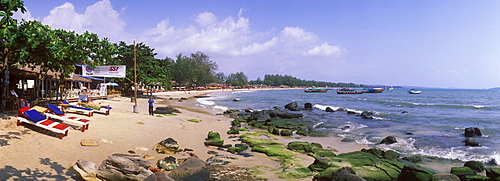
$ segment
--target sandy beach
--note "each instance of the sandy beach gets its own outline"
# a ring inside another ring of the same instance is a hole
[[[170,156],[181,158],[189,157],[188,152],[179,152],[174,155],[159,154],[152,150],[155,144],[167,138],[172,138],[178,142],[181,149],[191,149],[193,153],[203,160],[215,156],[208,151],[215,151],[220,155],[230,155],[238,157],[229,165],[250,168],[257,165],[265,165],[271,167],[278,167],[279,163],[260,153],[251,153],[253,157],[245,157],[218,150],[214,147],[206,147],[203,143],[209,131],[219,132],[227,144],[241,143],[235,137],[231,137],[226,134],[233,119],[216,115],[217,111],[196,106],[194,96],[204,95],[217,91],[190,91],[186,92],[162,92],[153,94],[156,101],[155,107],[171,106],[179,109],[182,113],[172,116],[148,116],[148,107],[146,95],[137,100],[138,106],[138,113],[133,113],[133,103],[129,97],[116,97],[109,100],[94,100],[94,103],[108,104],[113,108],[108,116],[98,113],[94,113],[88,130],[84,132],[80,131],[78,126],[73,126],[68,136],[60,140],[57,134],[49,132],[27,124],[16,126],[16,115],[12,114],[2,116],[0,123],[0,171],[0,180],[77,180],[81,179],[71,168],[77,160],[83,159],[100,165],[103,160],[114,153],[128,153],[132,150],[137,155],[149,155],[156,158],[148,161],[154,165],[158,159]],[[339,139],[304,138],[300,141],[320,142],[324,147],[332,147],[342,152],[359,151],[361,146],[355,144],[341,143]],[[95,147],[81,146],[79,142],[83,139],[91,139],[99,142],[99,146]],[[307,166],[315,160],[305,155],[297,154],[303,159],[302,163]],[[271,172],[267,172],[260,176],[275,180],[280,180]],[[202,120],[198,123],[186,121],[190,119]],[[136,150],[137,147],[146,147],[147,151]],[[292,139],[283,139],[279,140],[285,144]],[[179,98],[189,98],[179,103]],[[85,118],[84,114],[76,116]]]

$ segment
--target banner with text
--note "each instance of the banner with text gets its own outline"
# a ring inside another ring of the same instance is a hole
[[[126,73],[126,66],[122,65],[101,66],[95,66],[97,67],[93,69],[90,67],[83,65],[82,68],[82,75],[86,76],[103,77],[125,77]]]

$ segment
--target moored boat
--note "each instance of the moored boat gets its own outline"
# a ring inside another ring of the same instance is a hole
[[[422,92],[420,90],[411,89],[411,90],[407,92],[410,94],[419,94]]]
[[[311,88],[309,89],[305,89],[304,92],[313,93],[323,93],[328,91],[328,89],[315,88]]]
[[[337,94],[361,94],[365,91],[361,90],[357,90],[345,88],[341,88],[343,89],[339,89],[335,92],[337,92]]]
[[[384,91],[386,89],[380,88],[372,88],[364,90],[364,93],[380,93]]]

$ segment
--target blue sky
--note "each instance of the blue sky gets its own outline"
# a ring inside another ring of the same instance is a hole
[[[404,85],[452,88],[483,88],[500,87],[500,1],[339,1],[329,0],[305,1],[301,0],[273,1],[256,0],[248,1],[217,0],[209,1],[129,0],[58,0],[44,1],[28,0],[24,2],[29,12],[17,17],[39,20],[55,29],[73,30],[79,33],[89,31],[97,34],[101,37],[109,37],[112,42],[124,41],[130,44],[135,40],[154,48],[159,58],[174,57],[180,53],[188,54],[200,51],[206,54],[219,65],[219,72],[229,73],[244,72],[252,81],[267,74],[291,75],[300,79],[339,82],[351,82],[365,84]]]

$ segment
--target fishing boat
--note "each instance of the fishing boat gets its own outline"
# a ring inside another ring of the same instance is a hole
[[[361,94],[365,91],[361,90],[357,90],[346,88],[341,88],[343,89],[339,89],[335,92],[337,92],[337,94]]]
[[[380,93],[384,91],[386,89],[382,88],[372,88],[364,90],[364,93]]]
[[[419,94],[422,92],[420,90],[411,89],[411,90],[407,92],[410,94]]]
[[[328,91],[328,89],[315,88],[311,88],[309,89],[305,89],[304,92],[313,93],[324,93]]]

